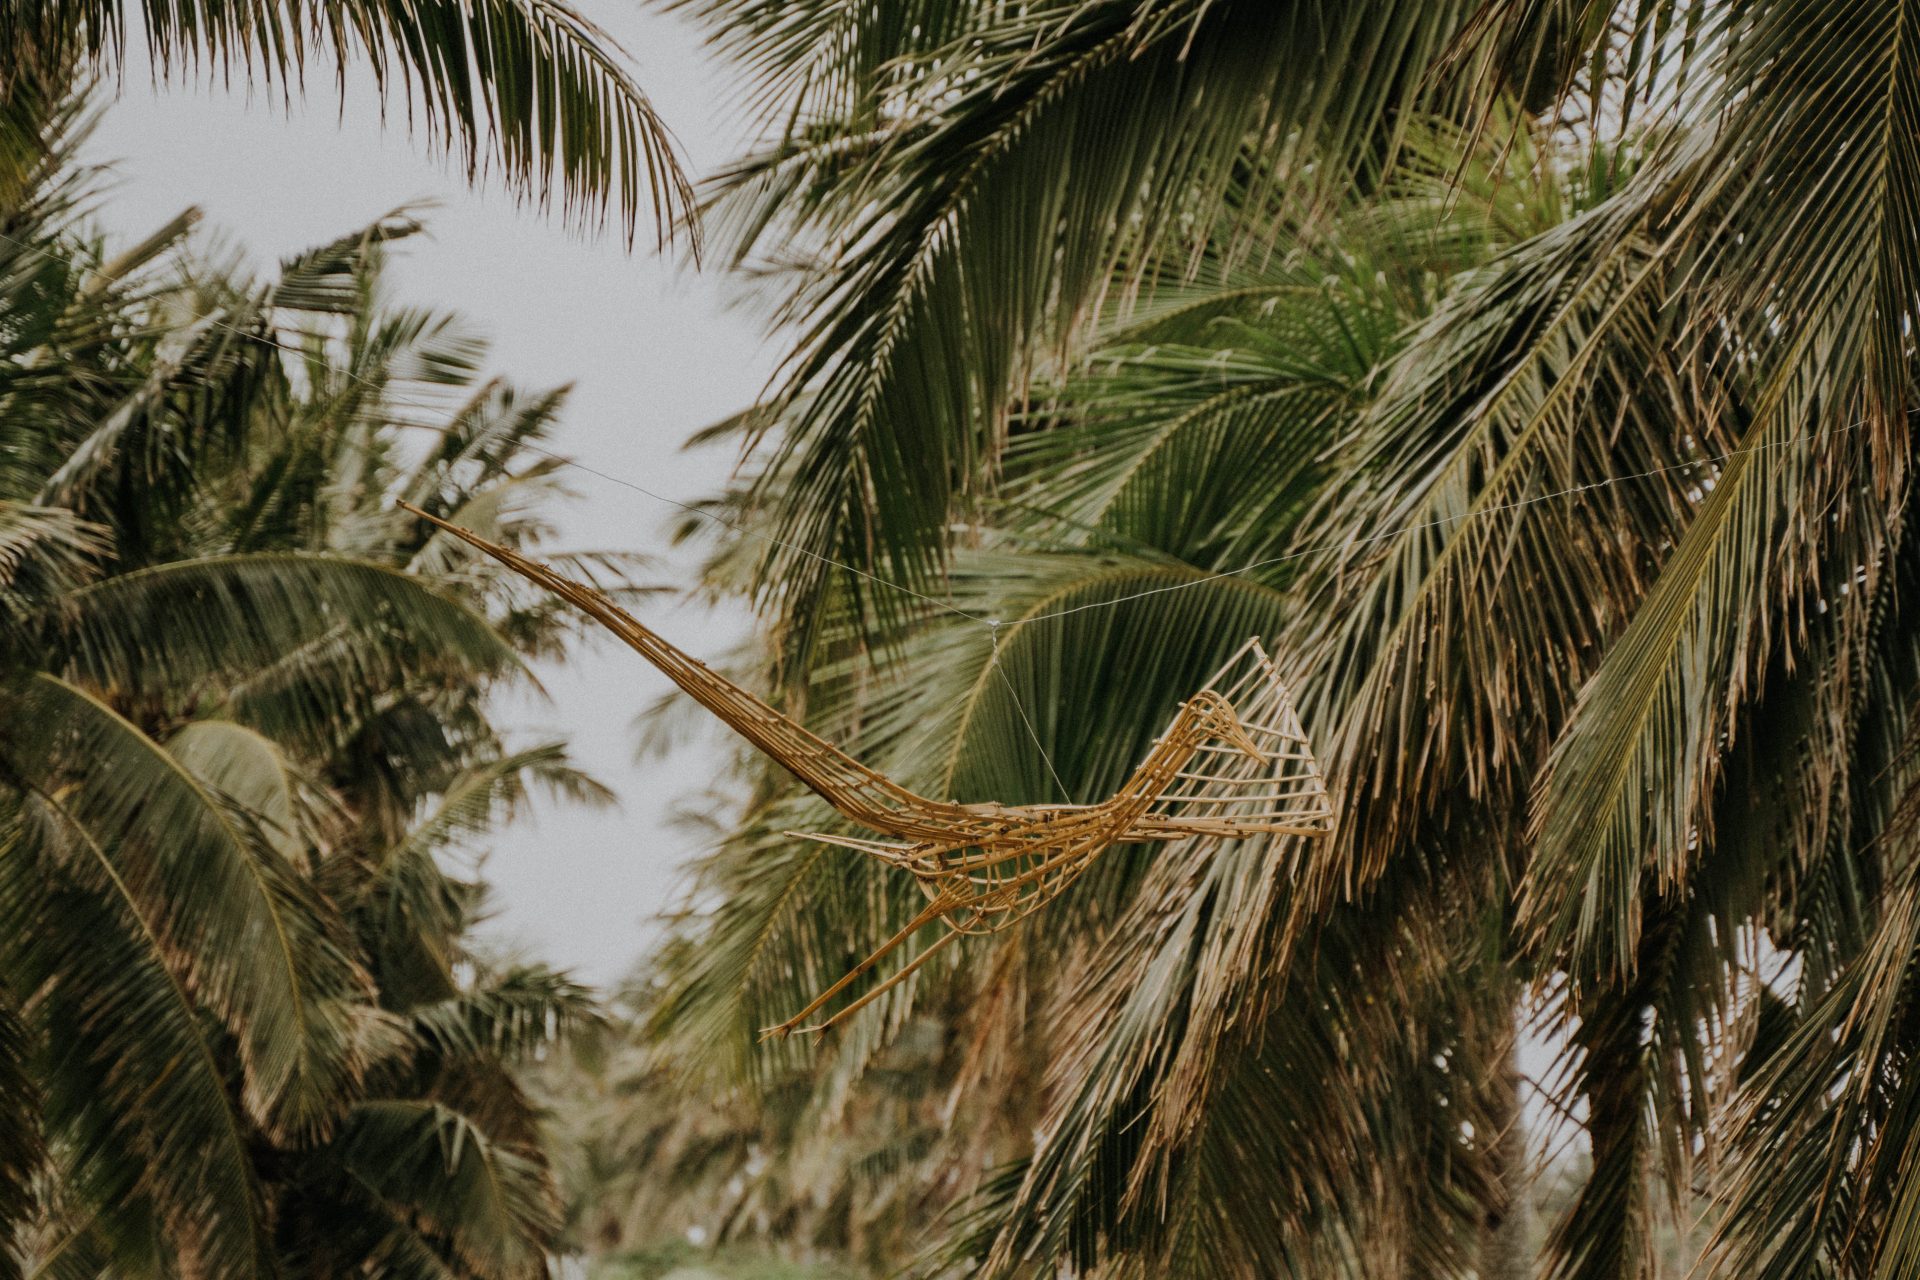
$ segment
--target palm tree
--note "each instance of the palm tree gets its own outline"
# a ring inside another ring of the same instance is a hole
[[[541,1276],[559,1215],[532,1108],[511,1070],[595,1016],[580,987],[539,967],[489,965],[463,936],[481,906],[479,888],[444,864],[540,785],[581,800],[605,798],[552,744],[512,749],[488,718],[487,694],[566,639],[564,620],[390,507],[394,495],[520,541],[540,536],[557,460],[541,448],[563,394],[528,395],[477,374],[486,349],[451,316],[386,305],[378,286],[384,244],[417,228],[402,215],[286,262],[270,284],[189,252],[185,217],[112,260],[79,220],[93,176],[70,165],[85,113],[66,103],[0,218],[0,546],[0,932],[5,1082],[0,1094],[0,1274]],[[622,562],[598,557],[574,565],[619,580]]]
[[[947,983],[884,1003],[829,1052],[820,1097],[849,1089],[901,1034],[963,993],[965,1035],[1047,1068],[1033,1151],[985,1189],[955,1248],[988,1274],[1029,1274],[1064,1260],[1121,1274],[1460,1274],[1510,1265],[1504,1224],[1526,1178],[1496,1139],[1512,1126],[1515,1011],[1538,1001],[1564,1061],[1540,1086],[1583,1125],[1592,1168],[1541,1260],[1556,1277],[1648,1275],[1660,1201],[1684,1214],[1700,1189],[1718,1198],[1714,1263],[1727,1275],[1903,1276],[1914,1266],[1911,983],[1913,652],[1900,612],[1911,559],[1901,539],[1920,298],[1918,16],[1908,3],[1345,5],[1125,3],[946,7],[924,22],[809,3],[695,5],[749,61],[788,134],[731,174],[714,222],[734,259],[783,266],[802,348],[780,393],[751,420],[769,439],[758,484],[732,500],[777,538],[750,581],[790,626],[771,670],[871,758],[920,759],[958,794],[1084,793],[1131,754],[1198,652],[1259,629],[1275,636],[1344,796],[1341,835],[1326,850],[1174,847],[1078,894],[1085,919],[974,957]],[[813,978],[888,929],[905,902],[776,834],[799,825],[773,788],[708,874],[718,893],[661,999],[655,1030],[741,1055],[736,997]],[[813,556],[880,573],[1004,624],[987,636]],[[1427,215],[1417,253],[1381,252],[1376,236],[1406,216],[1410,183]],[[1044,981],[996,1007],[997,975],[1031,964]],[[1272,263],[1304,273],[1267,297],[1240,273]]]
[[[129,43],[141,38],[158,75],[210,71],[226,80],[236,72],[288,97],[304,89],[310,61],[330,67],[343,90],[351,68],[369,68],[384,108],[397,104],[432,147],[458,159],[471,179],[494,172],[519,196],[547,205],[557,187],[565,212],[585,223],[613,214],[629,240],[641,215],[650,211],[663,241],[694,200],[677,161],[672,137],[629,72],[613,39],[565,0],[489,0],[485,3],[398,4],[349,2],[243,4],[142,2],[133,18],[118,0],[0,5],[0,101],[67,87],[75,74],[121,73]]]
[[[804,621],[823,586],[822,555],[876,564],[923,586],[941,559],[941,531],[1003,443],[1007,409],[1046,348],[1072,340],[1123,262],[1134,281],[1197,248],[1183,228],[1214,226],[1243,180],[1304,202],[1378,170],[1418,108],[1478,119],[1500,85],[1545,79],[1549,99],[1561,83],[1544,59],[1579,54],[1605,27],[1581,6],[1381,3],[1322,8],[1193,0],[1022,5],[906,3],[874,15],[816,1],[680,0],[748,72],[776,142],[721,175],[715,211],[722,255],[735,263],[786,268],[798,278],[775,314],[802,336],[774,405],[785,412],[777,454],[793,473],[770,524],[788,546],[768,555],[759,589]],[[1538,48],[1546,27],[1565,16],[1567,48]]]
[[[1460,139],[1439,128],[1417,139],[1424,153],[1381,198],[1307,227],[1285,208],[1269,212],[1282,254],[1210,259],[1196,278],[1162,280],[1151,303],[1112,319],[1083,368],[1015,422],[1001,482],[1008,501],[951,564],[951,600],[968,615],[1003,619],[999,645],[967,619],[941,614],[896,637],[903,680],[868,670],[859,620],[848,605],[822,629],[833,660],[814,663],[806,707],[824,729],[929,794],[1074,799],[1101,793],[1133,766],[1169,710],[1248,633],[1283,633],[1296,562],[1209,582],[1212,571],[1277,555],[1327,482],[1323,455],[1367,403],[1374,370],[1436,301],[1435,279],[1476,265],[1594,195],[1514,154],[1499,172],[1482,164],[1467,184],[1491,204],[1483,218],[1445,217]],[[847,1228],[802,1208],[831,1205],[854,1221],[909,1194],[916,1208],[868,1239],[875,1267],[922,1244],[914,1224],[978,1184],[983,1164],[1023,1158],[1045,1115],[1039,1088],[1081,1036],[1127,1025],[1130,1062],[1163,1056],[1184,1024],[1183,992],[1213,948],[1249,945],[1221,904],[1271,909],[1276,885],[1224,879],[1253,868],[1211,846],[1168,857],[1129,850],[1056,905],[1053,926],[961,960],[947,977],[827,1046],[824,1060],[744,1058],[754,1020],[824,976],[877,930],[918,910],[914,887],[794,845],[782,834],[820,816],[770,779],[747,825],[703,867],[703,911],[651,969],[653,1046],[641,1056],[648,1090],[730,1083],[719,1062],[758,1084],[769,1104],[750,1145],[773,1153],[746,1182],[747,1202],[772,1202],[768,1219],[809,1239],[845,1239]],[[1423,1170],[1437,1147],[1454,1168],[1431,1187],[1412,1177],[1369,1189],[1373,1249],[1389,1249],[1382,1203],[1402,1196],[1454,1235],[1426,1246],[1439,1258],[1470,1250],[1479,1225],[1469,1210],[1495,1153],[1447,1138],[1437,1116],[1488,1108],[1491,1098],[1456,1081],[1469,1062],[1500,1060],[1509,1041],[1496,996],[1510,982],[1488,942],[1484,892],[1384,940],[1399,958],[1380,978],[1435,984],[1445,964],[1476,975],[1482,998],[1435,997],[1417,1054],[1399,1018],[1361,1019],[1343,1029],[1380,1050],[1356,1064],[1327,1060],[1325,1037],[1305,1018],[1343,967],[1387,962],[1356,915],[1264,1034],[1321,1041],[1305,1073],[1354,1104],[1276,1110],[1264,1139],[1293,1150],[1305,1216],[1309,1179],[1330,1202],[1363,1195],[1350,1147],[1361,1141]],[[1153,975],[1094,947],[1144,894],[1157,904],[1137,925],[1172,948]],[[1094,1144],[1125,1133],[1132,1105],[1125,1089],[1079,1102],[1073,1139]],[[1247,1247],[1307,1254],[1271,1211],[1272,1183],[1249,1180],[1239,1189],[1270,1207],[1238,1218],[1276,1235]],[[1088,1011],[1076,993],[1096,972],[1137,1006]],[[691,1154],[712,1160],[697,1107],[682,1106]],[[1224,1259],[1236,1242],[1209,1218],[1191,1223]],[[655,1174],[634,1194],[657,1204],[672,1166],[644,1165]],[[685,1190],[686,1209],[712,1209],[702,1181]],[[885,1170],[884,1190],[864,1184],[864,1170]],[[659,1137],[634,1138],[638,1151],[659,1152]],[[1441,1051],[1456,1065],[1449,1074],[1430,1066]]]

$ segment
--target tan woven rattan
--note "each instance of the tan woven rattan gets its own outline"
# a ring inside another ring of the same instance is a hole
[[[646,628],[602,593],[478,535],[401,504],[581,609],[661,670],[684,692],[780,764],[847,819],[888,839],[871,840],[826,833],[792,833],[869,855],[912,874],[930,900],[923,911],[806,1007],[765,1034],[826,1030],[912,974],[956,937],[1002,930],[1051,901],[1110,847],[1123,843],[1169,841],[1192,837],[1324,836],[1334,819],[1323,779],[1284,683],[1257,639],[1251,639],[1192,697],[1183,703],[1142,762],[1112,796],[1093,804],[970,804],[926,798],[873,771]],[[804,1023],[922,928],[937,922],[946,930],[888,978],[815,1025]]]

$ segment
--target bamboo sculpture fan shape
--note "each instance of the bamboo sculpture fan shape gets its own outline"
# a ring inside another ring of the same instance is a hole
[[[405,509],[458,537],[589,614],[667,675],[677,686],[785,768],[849,820],[886,838],[864,839],[824,833],[790,834],[859,851],[914,875],[929,905],[839,981],[766,1035],[825,1031],[909,976],[957,937],[1003,930],[1051,901],[1115,844],[1280,835],[1318,838],[1331,832],[1333,814],[1324,783],[1287,689],[1257,639],[1251,639],[1179,709],[1139,766],[1110,798],[1091,804],[966,804],[923,797],[878,774],[659,637],[601,593],[488,540],[403,503]],[[943,934],[867,993],[812,1026],[806,1021],[927,925],[943,923]]]

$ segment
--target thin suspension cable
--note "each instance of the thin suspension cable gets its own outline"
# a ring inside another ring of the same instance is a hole
[[[1838,427],[1808,431],[1779,441],[1707,455],[1640,472],[1611,476],[1528,498],[1386,530],[1378,534],[1316,544],[1182,582],[1023,618],[1007,625],[1021,627],[1098,609],[1111,608],[1144,598],[1190,589],[1308,556],[1366,546],[1424,530],[1463,523],[1474,518],[1603,489],[1618,484],[1722,462],[1827,436],[1849,433],[1870,425],[1865,418]],[[532,441],[522,440],[518,445],[554,461],[709,520],[737,534],[776,546],[899,592],[996,631],[1000,622],[874,573],[725,518],[702,507],[668,497],[624,477],[611,474]],[[310,352],[280,341],[273,333],[248,329],[204,316],[204,324],[300,357]],[[384,385],[343,368],[340,376],[376,391],[390,403],[427,412],[444,412],[444,407],[396,396]],[[0,232],[0,240],[78,266],[84,266],[77,257]]]
[[[1243,575],[1262,568],[1328,552],[1345,551],[1426,530],[1464,523],[1473,519],[1611,487],[1620,484],[1727,461],[1745,455],[1782,448],[1818,438],[1850,433],[1871,424],[1865,418],[1838,427],[1808,431],[1779,441],[1705,455],[1645,471],[1610,476],[1531,497],[1398,527],[1368,536],[1323,542],[1182,582],[1022,618],[1004,625],[1021,627],[1091,610],[1111,608],[1139,599],[1184,590]],[[531,441],[521,441],[520,445],[553,461],[718,523],[732,532],[791,551],[916,598],[977,624],[992,627],[994,620],[876,574],[727,519],[701,507],[682,502]],[[343,369],[341,375],[378,391],[394,404],[435,413],[440,407],[396,396],[377,383]],[[307,353],[270,336],[209,320],[210,327],[219,327],[298,356]]]
[[[516,446],[538,453],[561,465],[570,467],[714,522],[731,531],[798,554],[916,598],[984,626],[989,619],[915,589],[764,532],[741,525],[704,508],[658,493],[625,477],[617,476],[529,440],[520,440]],[[306,349],[280,341],[273,332],[248,329],[211,317],[200,318],[208,327],[222,330],[302,358],[310,354]],[[388,403],[432,413],[444,412],[444,408],[393,394],[390,388],[347,369],[335,370],[342,377],[379,393]],[[84,265],[78,259],[0,232],[0,239],[76,266]]]
[[[867,580],[914,597],[971,621],[985,625],[989,621],[985,617],[876,574],[836,560],[809,549],[729,520],[702,507],[677,500],[620,477],[599,470],[533,442],[523,441],[519,444],[562,465],[569,466],[710,520],[735,533],[795,552],[817,562],[839,568]],[[423,408],[428,407],[416,404],[408,407]]]
[[[1112,607],[1146,597],[1187,589],[1211,582],[1242,575],[1254,570],[1324,552],[1347,550],[1425,530],[1464,522],[1480,516],[1531,506],[1535,504],[1712,463],[1728,461],[1736,457],[1782,447],[1828,435],[1841,435],[1870,425],[1863,419],[1835,428],[1811,431],[1785,440],[1700,457],[1636,473],[1617,475],[1508,503],[1479,508],[1461,514],[1398,527],[1378,534],[1317,544],[1183,582],[1024,618],[1019,623],[1023,625],[1059,618],[1087,610]]]
[[[999,632],[1002,622],[998,619],[989,619],[988,623],[992,644],[989,666],[999,675],[1019,716],[1065,803],[1072,804],[1072,794],[1062,780],[1021,700],[1015,687],[1000,662]]]

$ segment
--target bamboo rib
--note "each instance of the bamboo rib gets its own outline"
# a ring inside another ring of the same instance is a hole
[[[851,822],[894,839],[876,841],[832,834],[789,833],[863,853],[912,873],[930,901],[926,909],[793,1017],[763,1032],[763,1036],[825,1031],[903,981],[957,936],[1003,930],[1051,901],[1114,844],[1206,837],[1234,839],[1276,835],[1316,838],[1329,834],[1334,817],[1321,774],[1284,684],[1257,639],[1250,639],[1178,712],[1131,775],[1109,799],[1086,805],[963,804],[926,798],[875,772],[650,631],[603,594],[525,556],[403,502],[399,505],[573,604],[647,659],[688,695],[781,765]],[[937,921],[948,930],[883,981],[821,1022],[806,1026],[807,1020],[922,928]],[[1203,756],[1213,760],[1201,772],[1189,767]]]

